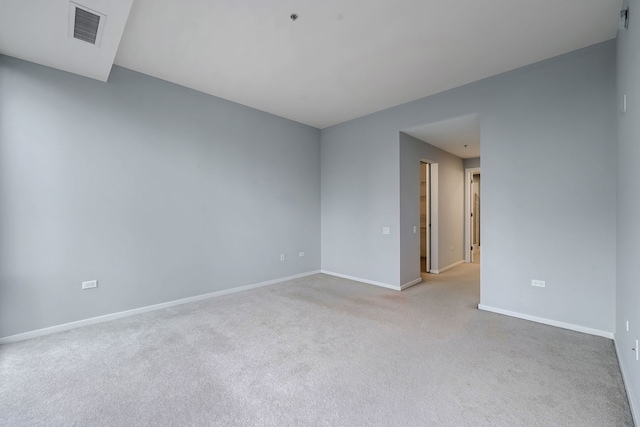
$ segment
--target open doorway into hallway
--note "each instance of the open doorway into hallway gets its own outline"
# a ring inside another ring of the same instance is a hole
[[[414,283],[417,277],[427,282],[434,279],[434,275],[442,274],[465,263],[467,254],[467,241],[472,242],[465,227],[466,221],[465,207],[467,194],[465,190],[465,169],[480,166],[480,123],[477,114],[465,116],[400,130],[400,242],[401,284]]]

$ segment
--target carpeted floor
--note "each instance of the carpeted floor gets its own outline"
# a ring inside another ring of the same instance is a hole
[[[136,426],[140,425],[291,426],[633,426],[613,346],[610,340],[476,310],[479,299],[478,265],[468,263],[400,293],[325,275],[317,275],[251,291],[229,295],[0,347],[0,426]]]

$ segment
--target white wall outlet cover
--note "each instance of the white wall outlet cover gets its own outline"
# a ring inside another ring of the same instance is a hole
[[[305,256],[305,252],[299,252],[299,257],[304,257]]]
[[[97,286],[97,280],[94,280],[90,281],[86,281],[82,282],[82,289],[87,289],[96,288]]]
[[[628,333],[629,329],[629,322],[630,321],[626,320],[626,330]]]
[[[390,235],[390,227],[383,227],[382,229],[382,233],[385,235]]]
[[[285,254],[280,254],[280,261],[284,261],[285,259]]]
[[[531,280],[531,286],[538,287],[542,287],[542,288],[546,287],[546,282],[542,280],[537,280],[533,279],[535,280]]]
[[[417,230],[417,227],[415,226],[413,226],[413,234],[416,234]]]

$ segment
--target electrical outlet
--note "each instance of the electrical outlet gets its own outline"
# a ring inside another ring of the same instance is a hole
[[[639,341],[637,338],[635,341],[635,348],[634,348],[636,360],[639,360]]]
[[[305,252],[299,252],[299,257],[304,257],[305,256]]]
[[[629,329],[629,322],[630,321],[626,320],[626,330],[628,333]]]
[[[386,235],[390,235],[390,227],[382,227],[382,234]]]
[[[280,255],[280,261],[284,261],[285,259],[285,254],[283,253],[281,254]]]
[[[91,280],[93,281],[88,281],[82,282],[82,289],[87,289],[96,288],[97,286],[97,280]]]
[[[531,280],[531,285],[535,287],[542,287],[542,288],[546,287],[546,282],[542,280]]]
[[[417,226],[413,226],[413,234],[416,234],[417,232]]]

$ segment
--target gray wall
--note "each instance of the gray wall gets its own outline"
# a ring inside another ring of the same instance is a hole
[[[399,150],[398,139],[399,129],[389,129],[376,123],[374,114],[321,130],[321,166],[322,270],[398,286],[400,282],[399,267],[400,257],[398,208],[399,204]],[[382,235],[382,229],[385,225],[391,227],[391,235]]]
[[[439,270],[464,259],[464,172],[462,159],[427,143],[400,132],[400,205],[402,205],[400,223],[400,237],[401,283],[404,284],[420,277],[420,234],[413,234],[413,225],[419,229],[420,221],[420,160],[428,160],[432,163],[437,163],[437,200],[432,193],[432,212],[437,205],[437,215],[434,211],[433,217],[437,218],[437,225],[432,221],[432,247],[437,247],[437,257],[432,257],[432,270]]]
[[[0,55],[0,327],[0,337],[54,325],[316,270],[320,267],[320,159],[319,130],[114,66],[106,84]],[[98,289],[81,291],[82,280],[99,279]],[[279,262],[281,252],[286,253],[286,262]]]
[[[476,168],[480,167],[480,158],[478,157],[475,158],[465,159],[463,161],[464,168]]]
[[[640,227],[637,214],[640,210],[640,192],[638,188],[638,166],[640,159],[640,80],[640,17],[637,13],[640,8],[640,1],[632,0],[627,3],[631,10],[629,30],[618,32],[617,46],[618,118],[618,159],[617,228],[617,288],[616,311],[616,345],[630,400],[635,412],[636,422],[640,421],[640,365],[631,349],[636,347],[635,340],[640,338],[640,289],[637,266],[640,259]],[[626,113],[622,113],[623,96],[626,92],[628,107]],[[630,331],[626,332],[626,320],[630,321]]]
[[[483,183],[481,303],[493,307],[610,332],[614,331],[616,162],[615,143],[615,41],[609,41],[338,125],[321,131],[322,181],[322,269],[396,285],[413,274],[404,272],[398,254],[412,249],[400,249],[399,228],[415,206],[400,204],[400,168],[398,131],[405,129],[478,112],[481,120],[481,149]],[[531,287],[531,279],[547,280],[545,289]],[[388,237],[381,234],[382,225],[392,226],[392,234]]]

